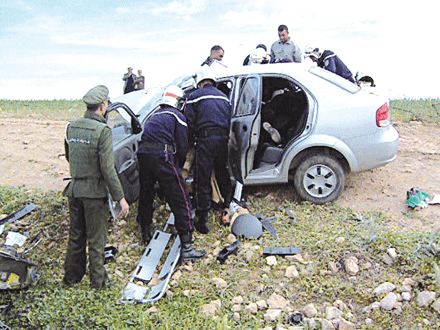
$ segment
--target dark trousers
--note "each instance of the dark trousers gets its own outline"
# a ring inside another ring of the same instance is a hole
[[[107,237],[109,210],[106,198],[93,199],[93,198],[71,198],[69,200],[70,223],[68,243],[64,267],[65,271],[64,282],[70,284],[80,282],[86,272],[87,259],[86,252],[86,247],[88,247],[89,265],[90,281],[92,286],[98,288],[103,286],[109,277],[104,266],[104,250]]]
[[[212,194],[211,178],[213,169],[215,171],[215,175],[221,194],[224,199],[224,206],[227,207],[231,200],[232,194],[232,190],[229,172],[227,167],[228,159],[228,137],[213,136],[211,137],[198,139],[195,149],[194,192],[195,190],[194,198],[198,215],[206,215],[211,206]]]
[[[186,235],[194,231],[193,220],[191,212],[191,201],[179,168],[174,162],[172,153],[164,153],[164,151],[155,150],[144,153],[138,153],[139,167],[140,191],[137,220],[142,229],[152,224],[152,218],[154,209],[153,205],[155,194],[154,186],[158,181],[160,189],[164,196],[175,218],[175,227],[179,235]]]

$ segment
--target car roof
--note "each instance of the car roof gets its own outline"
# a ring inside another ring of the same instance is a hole
[[[358,86],[347,80],[331,72],[318,67],[316,65],[307,63],[278,63],[276,64],[262,64],[221,68],[216,71],[216,75],[217,79],[222,79],[233,76],[244,76],[256,74],[281,75],[289,76],[301,83],[307,85],[315,85],[317,80],[316,77],[335,85],[351,93],[356,93],[360,90]]]

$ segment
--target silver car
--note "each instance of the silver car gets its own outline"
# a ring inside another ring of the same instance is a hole
[[[301,199],[319,204],[331,202],[337,199],[343,191],[347,174],[362,171],[385,165],[396,158],[399,138],[397,130],[390,124],[388,99],[374,94],[374,88],[364,89],[328,71],[302,63],[256,65],[225,69],[217,74],[217,87],[228,96],[233,106],[229,152],[229,161],[231,173],[235,179],[245,185],[292,183]],[[136,150],[143,125],[148,116],[159,104],[162,88],[135,92],[123,96],[110,106],[107,114],[109,123],[113,128],[113,135],[116,165],[129,201],[137,200],[138,193]],[[173,82],[189,93],[194,87],[194,76],[183,76]]]

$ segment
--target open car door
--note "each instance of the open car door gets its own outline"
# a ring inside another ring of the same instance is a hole
[[[105,114],[107,120],[107,124],[112,130],[113,147],[115,163],[115,167],[124,191],[126,200],[130,204],[137,200],[139,196],[139,176],[137,160],[137,155],[139,134],[142,132],[142,127],[136,116],[126,104],[118,102],[119,103],[112,103],[108,108]],[[112,201],[111,196],[109,197],[110,210],[114,219],[119,213],[119,205],[116,201]]]
[[[229,143],[229,164],[236,180],[244,185],[244,180],[251,170],[253,166],[254,156],[258,145],[258,141],[260,133],[261,119],[260,111],[261,105],[261,77],[255,76],[249,76],[238,82],[238,99],[233,110],[233,114],[231,124],[231,135]]]

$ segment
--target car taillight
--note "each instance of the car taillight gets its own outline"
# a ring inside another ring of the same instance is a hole
[[[389,125],[390,124],[389,113],[389,107],[388,103],[386,103],[380,107],[376,112],[376,125],[379,127],[385,127]]]

